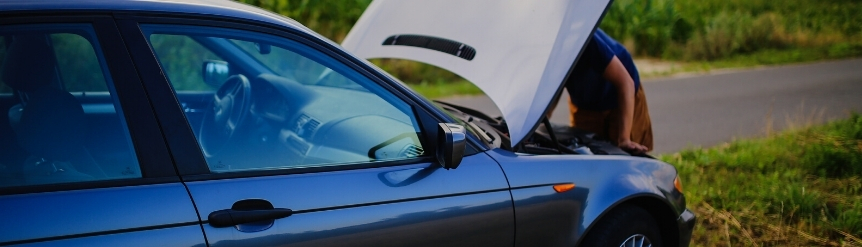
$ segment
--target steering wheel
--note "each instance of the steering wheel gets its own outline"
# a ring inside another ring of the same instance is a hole
[[[210,110],[205,113],[198,136],[203,152],[206,157],[211,157],[217,154],[232,141],[238,131],[245,121],[250,110],[251,104],[251,85],[249,80],[244,75],[238,74],[230,77],[221,85],[214,95]]]

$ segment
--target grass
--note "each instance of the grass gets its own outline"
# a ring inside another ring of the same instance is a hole
[[[736,141],[710,149],[691,149],[670,155],[664,155],[659,158],[676,166],[684,183],[689,207],[695,211],[699,217],[692,244],[698,246],[862,246],[862,149],[862,115],[852,114],[849,119],[834,122],[821,126],[800,128],[772,135],[763,139]]]
[[[431,83],[427,82],[415,83],[411,83],[407,84],[410,88],[429,99],[434,99],[457,96],[464,95],[478,95],[483,93],[480,89],[468,81],[460,80],[453,82],[446,82],[440,81]]]

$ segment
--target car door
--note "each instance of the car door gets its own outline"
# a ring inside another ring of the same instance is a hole
[[[137,74],[111,17],[78,15],[74,17],[42,16],[30,12],[26,17],[0,17],[0,104],[3,108],[0,121],[0,216],[5,221],[0,226],[0,245],[46,246],[152,246],[156,245],[203,246],[205,242],[194,207],[175,170]]]
[[[325,42],[295,30],[289,32],[228,22],[182,20],[196,25],[183,25],[148,17],[129,17],[121,25],[126,39],[150,45],[150,50],[135,50],[133,55],[138,63],[157,63],[166,77],[152,72],[145,82],[154,88],[169,84],[169,89],[150,97],[175,105],[171,112],[163,112],[165,121],[184,121],[168,141],[173,152],[200,215],[208,243],[213,246],[326,246],[341,245],[364,246],[512,246],[514,239],[514,216],[507,182],[498,163],[472,147],[457,169],[445,170],[429,155],[436,140],[427,138],[423,126],[437,126],[433,116],[379,77]],[[190,102],[204,98],[205,104]]]

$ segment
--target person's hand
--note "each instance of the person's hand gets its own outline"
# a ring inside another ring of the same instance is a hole
[[[648,149],[647,147],[638,143],[634,142],[630,140],[623,140],[618,143],[618,147],[630,153],[634,154],[638,154],[645,153]]]

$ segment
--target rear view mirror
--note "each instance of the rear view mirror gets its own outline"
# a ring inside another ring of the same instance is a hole
[[[466,146],[466,129],[460,125],[448,123],[439,123],[438,128],[437,144],[438,146],[436,154],[437,159],[441,166],[446,169],[454,169],[458,167],[463,157]]]
[[[229,67],[228,63],[224,61],[212,60],[208,60],[203,63],[203,67],[202,76],[205,83],[216,88],[218,88],[230,75]]]
[[[259,43],[255,43],[255,45],[259,53],[259,54],[263,55],[270,54],[271,52],[271,45],[267,44]]]

